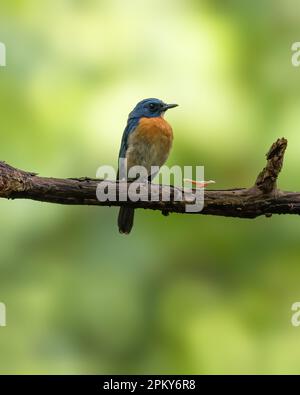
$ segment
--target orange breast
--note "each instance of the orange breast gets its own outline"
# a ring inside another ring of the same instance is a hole
[[[149,140],[153,140],[160,139],[162,136],[168,139],[172,140],[173,138],[173,134],[172,129],[168,122],[163,118],[162,117],[148,118],[145,117],[140,119],[138,127],[138,131],[139,135],[149,139]]]
[[[128,166],[129,168],[134,165],[143,165],[148,169],[152,166],[162,166],[165,162],[169,154],[172,145],[173,137],[172,127],[161,117],[157,117],[155,118],[141,118],[138,125],[133,133],[129,136],[128,143],[128,148],[126,156],[128,160]]]
[[[161,159],[165,161],[170,151],[173,139],[173,134],[171,126],[161,117],[157,117],[153,118],[141,118],[138,126],[135,133],[135,137],[140,143],[145,144],[151,149],[152,146],[152,151],[154,155],[161,156]]]

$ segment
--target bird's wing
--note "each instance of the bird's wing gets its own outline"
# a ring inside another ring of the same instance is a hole
[[[139,118],[129,118],[125,129],[124,130],[121,142],[121,144],[119,152],[119,158],[124,158],[126,157],[126,153],[128,146],[128,138],[130,134],[134,131],[139,122]]]
[[[121,144],[119,152],[119,159],[122,158],[126,158],[126,153],[128,146],[128,138],[131,133],[135,130],[139,122],[139,118],[129,118],[125,129],[124,130],[121,142]],[[120,170],[118,167],[117,179],[119,178],[119,174]]]

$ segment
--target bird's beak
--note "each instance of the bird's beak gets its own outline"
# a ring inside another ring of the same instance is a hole
[[[167,109],[173,108],[178,106],[178,104],[165,104],[163,108],[164,111],[169,110]]]

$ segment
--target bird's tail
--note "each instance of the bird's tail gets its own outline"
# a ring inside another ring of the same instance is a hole
[[[134,219],[134,209],[132,208],[124,207],[120,207],[118,218],[118,222],[119,232],[123,234],[129,234],[132,228]]]

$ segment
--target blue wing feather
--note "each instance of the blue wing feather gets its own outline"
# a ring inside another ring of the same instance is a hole
[[[139,118],[129,118],[125,129],[122,137],[121,144],[119,152],[119,158],[124,158],[126,157],[126,153],[128,146],[128,138],[130,134],[134,131],[137,126],[139,122]]]
[[[129,117],[127,124],[124,130],[121,142],[121,144],[119,152],[119,159],[122,158],[126,158],[126,153],[128,146],[128,138],[131,133],[135,130],[139,122],[139,118],[134,117],[134,118]],[[118,180],[119,176],[120,168],[119,170],[118,168],[117,178]]]

